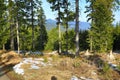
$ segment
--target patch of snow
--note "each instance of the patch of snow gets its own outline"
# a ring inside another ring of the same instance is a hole
[[[43,62],[41,62],[39,63],[43,66],[47,66],[47,64]]]
[[[58,51],[54,51],[49,53],[47,54],[56,54],[57,52]]]
[[[79,79],[86,80],[86,78],[84,77],[79,77],[81,78]]]
[[[23,63],[22,62],[18,64],[13,67],[13,68],[15,72],[15,73],[19,74],[24,75],[24,70],[20,68]]]
[[[34,65],[36,64],[32,64],[30,69],[39,69],[41,67]]]
[[[69,80],[79,80],[76,76],[71,76],[73,77]]]
[[[51,66],[52,65],[50,61],[47,63],[42,62],[45,60],[42,58],[23,58],[23,59],[20,63],[15,65],[13,68],[16,73],[23,75],[24,73],[24,69],[19,68],[22,66],[20,65],[26,64],[30,64],[31,65],[30,69],[39,69],[40,67],[36,65],[49,66]]]
[[[80,80],[95,80],[91,78],[90,78],[80,77]]]
[[[34,60],[40,61],[44,61],[44,59],[42,58],[34,58]]]

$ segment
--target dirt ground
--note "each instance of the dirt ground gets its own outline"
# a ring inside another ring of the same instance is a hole
[[[38,62],[32,62],[32,64],[30,63],[22,64],[20,68],[24,69],[24,74],[21,76],[23,76],[25,80],[71,80],[72,77],[76,77],[80,80],[85,80],[89,79],[94,80],[120,80],[120,72],[116,71],[109,67],[106,63],[108,63],[107,56],[106,54],[98,54],[94,55],[84,56],[84,54],[81,54],[80,57],[76,58],[74,58],[70,56],[58,55],[50,54],[46,54],[43,56],[41,56],[37,58],[29,56],[22,58],[31,58],[33,60],[38,60],[39,63],[38,64],[34,64]],[[120,54],[115,54],[115,59],[112,63],[119,64],[120,60]],[[33,64],[39,67],[38,69],[32,69],[31,66]],[[42,59],[42,61],[40,61],[37,59]]]

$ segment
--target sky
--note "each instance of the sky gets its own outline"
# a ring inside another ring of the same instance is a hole
[[[42,6],[44,10],[46,17],[46,19],[54,19],[54,21],[57,16],[56,12],[54,12],[50,9],[50,5],[46,0],[42,0]],[[79,0],[81,1],[80,6],[80,21],[83,22],[87,22],[87,18],[86,17],[87,13],[84,13],[86,9],[85,8],[86,4],[87,5],[85,1],[86,0]],[[120,11],[117,11],[112,13],[116,16],[114,16],[115,19],[113,23],[120,22]]]

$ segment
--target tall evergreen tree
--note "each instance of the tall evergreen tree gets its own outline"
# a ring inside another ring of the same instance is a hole
[[[58,17],[56,18],[58,22],[57,21],[57,25],[59,30],[59,50],[58,50],[60,54],[61,52],[61,31],[60,27],[61,19],[61,10],[62,4],[62,0],[46,0],[51,4],[53,5],[51,7],[53,11],[57,11]]]
[[[5,45],[7,41],[8,37],[9,38],[8,34],[9,32],[8,33],[7,20],[7,14],[6,10],[7,6],[5,3],[6,3],[5,0],[1,0],[0,3],[0,48],[3,47],[1,48],[5,49]],[[1,45],[2,45],[2,46],[1,47]]]
[[[65,40],[66,44],[65,42],[66,48],[66,52],[68,52],[68,26],[69,28],[68,23],[69,21],[73,21],[75,18],[75,13],[71,10],[70,9],[71,4],[70,3],[68,0],[63,0],[62,7],[62,8],[64,11],[62,13],[62,23],[65,28],[65,33],[66,33],[65,37],[66,36],[65,38],[66,42]]]
[[[37,26],[37,11],[40,5],[41,5],[41,1],[39,0],[26,0],[26,9],[28,16],[27,14],[28,24],[31,24],[29,26],[33,27],[32,28],[32,35],[31,39],[32,41],[31,46],[32,44],[32,50],[35,50],[35,26]]]
[[[117,50],[115,51],[120,50],[120,21],[119,24],[118,22],[114,28],[113,36],[114,36],[113,49],[113,50]]]
[[[42,8],[40,4],[38,11],[37,9],[38,20],[37,23],[38,23],[39,29],[38,34],[40,35],[37,36],[37,40],[36,49],[39,50],[44,50],[45,46],[46,46],[47,40],[48,38],[46,29],[45,24],[46,17],[45,17],[43,8]]]
[[[14,21],[15,23],[14,14],[14,1],[10,0],[8,0],[8,7],[7,5],[8,12],[8,16],[10,17],[8,17],[10,29],[10,46],[11,50],[14,50],[14,43],[15,29],[15,25]]]
[[[115,0],[86,0],[91,3],[89,7],[87,7],[87,12],[91,12],[87,15],[89,16],[89,20],[92,19],[91,29],[90,30],[89,34],[90,36],[89,41],[92,45],[90,46],[93,47],[94,50],[100,51],[102,52],[112,49],[113,38],[112,33],[112,28],[113,14],[112,15],[113,1]],[[92,38],[92,43],[91,40],[91,36]]]

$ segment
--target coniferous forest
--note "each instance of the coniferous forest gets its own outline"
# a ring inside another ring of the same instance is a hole
[[[85,6],[86,10],[85,12],[87,15],[86,17],[91,26],[90,29],[86,30],[81,30],[78,28],[82,26],[79,25],[80,8],[79,10],[80,4],[77,2],[73,4],[74,1],[64,0],[56,1],[58,0],[47,0],[47,2],[52,6],[50,7],[53,12],[56,12],[57,17],[56,18],[56,29],[48,30],[46,30],[46,16],[43,9],[42,5],[42,1],[36,0],[1,0],[0,5],[0,47],[1,49],[12,50],[30,50],[34,51],[39,50],[37,51],[50,50],[58,50],[61,54],[61,51],[65,51],[72,50],[76,52],[82,51],[88,49],[90,49],[90,51],[94,51],[105,52],[111,50],[119,50],[120,35],[119,31],[120,23],[118,22],[115,24],[113,24],[114,18],[114,14],[112,13],[119,9],[119,0],[111,0],[107,1],[107,0],[98,1],[90,0],[85,0],[87,1],[85,2],[90,4]],[[69,22],[71,21],[75,21],[76,23],[75,28],[73,29],[69,29],[68,21]],[[75,7],[73,8],[75,9],[71,9],[71,6]]]
[[[86,17],[88,23],[90,24],[90,28],[83,30],[79,29],[82,27],[86,27],[85,25],[83,26],[80,25],[81,19],[81,7],[80,2],[81,4],[83,0],[46,0],[49,5],[52,12],[55,12],[56,18],[55,17],[56,26],[51,27],[46,25],[47,20],[44,7],[42,6],[44,2],[43,0],[0,0],[0,50],[7,51],[14,51],[18,53],[38,52],[42,52],[44,55],[44,52],[50,52],[55,51],[60,55],[68,55],[69,57],[74,56],[75,59],[81,57],[81,62],[83,56],[80,56],[84,53],[90,53],[94,56],[86,57],[85,58],[85,59],[95,63],[99,63],[97,66],[104,64],[103,72],[107,74],[109,74],[105,72],[108,70],[108,65],[101,60],[97,62],[96,60],[100,59],[95,55],[99,54],[100,56],[105,55],[111,51],[120,53],[120,21],[114,23],[115,19],[115,14],[116,10],[119,14],[120,12],[120,0],[85,0],[86,2],[85,9],[87,9],[83,12],[88,15]],[[82,63],[79,64],[79,59],[78,61],[74,60],[73,67],[78,69]],[[107,78],[111,75],[107,75],[106,74],[105,79],[100,77],[101,80],[112,80],[114,79],[109,79]],[[75,24],[73,28],[70,28],[69,22],[74,22]],[[68,64],[61,61],[60,65],[64,67]],[[45,57],[44,58],[46,63],[49,60]],[[56,57],[52,56],[54,57],[52,58],[56,60]],[[63,71],[67,68],[62,68]],[[27,55],[23,54],[25,55],[21,57],[25,57]],[[77,79],[70,79],[73,80],[79,80]],[[58,80],[56,79],[50,79],[53,80]],[[119,63],[119,67],[120,69],[120,65]],[[63,78],[60,79],[64,80]],[[78,74],[77,71],[76,74]],[[68,78],[65,79],[68,80]],[[82,80],[84,79],[79,79]]]

